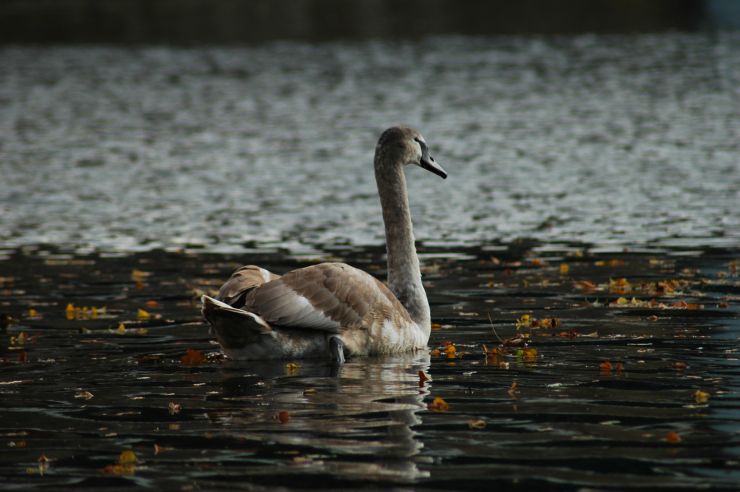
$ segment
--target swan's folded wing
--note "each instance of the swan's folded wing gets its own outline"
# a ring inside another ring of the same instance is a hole
[[[347,328],[361,328],[367,324],[369,319],[389,313],[401,311],[405,314],[405,309],[385,286],[375,278],[362,271],[342,263],[323,263],[289,272],[279,279],[262,285],[249,293],[246,300],[245,309],[258,314],[269,323],[276,326],[321,330],[335,333]]]
[[[242,307],[244,303],[244,297],[250,290],[263,284],[280,278],[280,276],[272,273],[267,270],[254,265],[247,265],[239,268],[233,273],[227,282],[222,285],[216,299],[235,307]]]

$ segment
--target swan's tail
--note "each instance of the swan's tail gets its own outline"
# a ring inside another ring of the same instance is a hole
[[[234,307],[203,294],[201,298],[203,316],[211,326],[212,330],[221,346],[226,350],[243,348],[249,344],[257,342],[261,336],[272,334],[272,329],[269,324],[256,314]]]

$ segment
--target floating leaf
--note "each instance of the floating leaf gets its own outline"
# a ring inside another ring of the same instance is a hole
[[[118,475],[133,475],[136,470],[136,465],[138,461],[136,454],[132,450],[127,450],[120,453],[117,464],[107,465],[102,471],[107,474]]]
[[[708,403],[709,400],[711,395],[708,393],[700,390],[696,390],[693,395],[694,399],[697,404],[704,404]]]
[[[468,422],[468,425],[470,429],[482,429],[486,428],[486,423],[484,420],[480,419],[473,419]]]
[[[74,397],[78,399],[91,400],[94,396],[91,392],[87,391],[80,391],[76,393]]]
[[[524,347],[516,351],[516,357],[520,360],[524,362],[533,363],[531,362],[536,362],[538,354],[537,349],[530,347]]]
[[[610,361],[607,360],[600,363],[599,368],[601,372],[606,374],[610,374],[612,370],[612,365]]]
[[[119,464],[134,464],[139,463],[136,454],[131,450],[124,450],[119,456]]]
[[[687,363],[681,361],[677,361],[672,364],[672,366],[675,370],[682,371],[688,368],[689,367]]]
[[[431,356],[439,356],[441,355],[441,351],[438,349],[432,349],[430,353]]]
[[[140,320],[147,320],[151,318],[151,314],[145,310],[140,308],[137,311],[137,318]]]
[[[65,311],[66,318],[67,320],[71,320],[75,319],[75,309],[73,304],[69,303],[66,308]]]
[[[559,266],[559,272],[564,275],[568,273],[570,269],[569,265],[565,263],[564,263]]]
[[[588,280],[583,280],[575,282],[574,281],[574,285],[577,289],[586,290],[595,290],[597,289],[597,285],[592,282]]]
[[[436,412],[445,412],[449,410],[449,404],[443,399],[439,397],[435,397],[432,402],[428,406],[429,410]]]
[[[126,330],[125,325],[121,322],[120,322],[116,330],[118,334],[122,335],[126,334]]]
[[[286,374],[290,376],[295,376],[293,375],[299,374],[298,373],[300,366],[294,362],[290,362],[285,365],[286,370]]]
[[[682,440],[681,436],[676,432],[674,431],[668,431],[665,436],[665,440],[670,443],[675,444],[680,443]]]
[[[289,422],[290,418],[289,412],[288,412],[284,410],[283,411],[279,411],[275,416],[276,420],[281,424],[285,424]]]
[[[179,414],[182,408],[180,404],[172,402],[168,402],[168,411],[170,415],[174,415]]]
[[[531,323],[531,316],[528,314],[524,314],[515,322],[517,330],[518,329],[524,327],[530,327]]]
[[[149,300],[145,302],[145,306],[152,309],[160,307],[160,305],[158,301],[154,300]]]
[[[203,353],[197,350],[188,348],[185,355],[180,358],[181,363],[185,365],[197,365],[203,363],[205,360]]]

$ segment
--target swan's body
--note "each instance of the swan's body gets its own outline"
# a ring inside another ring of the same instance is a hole
[[[428,301],[422,284],[418,258],[415,249],[404,171],[405,164],[416,164],[445,178],[446,173],[429,154],[423,137],[413,129],[393,126],[381,135],[375,154],[375,171],[385,227],[388,258],[388,286],[365,272],[343,263],[324,263],[292,271],[280,277],[256,266],[250,265],[238,269],[221,288],[216,300],[204,295],[202,311],[226,354],[236,359],[294,358],[299,357],[330,357],[341,362],[345,355],[364,355],[403,352],[425,348],[429,338],[431,323]]]

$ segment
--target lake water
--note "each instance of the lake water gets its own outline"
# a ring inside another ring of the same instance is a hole
[[[740,285],[737,274],[740,239],[740,33],[540,38],[432,38],[420,41],[311,44],[286,43],[225,48],[2,47],[0,51],[0,477],[3,490],[120,489],[132,487],[175,490],[355,489],[372,490],[736,490],[740,479]],[[223,359],[199,314],[198,295],[215,290],[238,264],[257,263],[279,273],[329,258],[345,261],[384,278],[383,232],[371,165],[375,142],[383,128],[399,121],[419,127],[450,176],[446,181],[417,169],[409,170],[411,203],[434,324],[429,352],[398,357],[353,359],[339,369],[315,360],[242,364]]]
[[[174,490],[261,490],[265,489],[460,490],[736,490],[740,479],[740,365],[737,358],[740,335],[740,283],[737,276],[738,251],[708,251],[701,255],[593,254],[577,249],[493,249],[424,250],[424,272],[434,323],[429,352],[382,358],[354,358],[338,370],[323,362],[306,360],[239,363],[222,359],[198,312],[197,293],[215,289],[245,255],[146,252],[118,257],[69,255],[40,247],[5,252],[0,262],[0,312],[16,319],[0,336],[0,470],[4,490],[118,490],[129,486]],[[331,254],[383,277],[382,249],[335,249]],[[302,258],[250,254],[249,259],[279,273],[311,263]],[[489,356],[483,352],[518,334],[530,334],[527,351],[513,345]],[[525,314],[558,326],[515,328]],[[182,361],[188,350],[199,350],[207,359],[195,365]],[[134,452],[139,463],[128,469],[117,463],[126,451]],[[434,398],[442,398],[450,407],[442,406],[434,407]],[[659,292],[657,282],[676,281]],[[419,370],[430,378],[420,384]]]
[[[242,251],[246,247],[280,247],[296,252],[317,250],[328,244],[378,245],[384,240],[371,165],[375,141],[384,128],[399,121],[418,127],[451,176],[445,181],[416,169],[410,171],[411,199],[418,239],[434,244],[455,245],[530,237],[545,240],[577,240],[610,247],[728,246],[740,244],[740,33],[629,35],[548,38],[432,38],[420,41],[311,44],[277,43],[257,47],[211,48],[3,47],[0,51],[0,237],[6,246],[51,243],[87,251],[194,247],[217,251]]]

